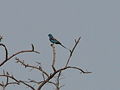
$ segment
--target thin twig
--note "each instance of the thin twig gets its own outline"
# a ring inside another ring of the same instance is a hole
[[[61,71],[58,73],[56,85],[56,90],[60,90],[60,81]]]
[[[79,40],[75,40],[75,44],[70,53],[69,57],[65,66],[66,68],[68,64],[69,63],[74,51],[79,42],[81,38],[80,36],[78,39]]]
[[[5,60],[7,60],[8,56],[8,52],[7,47],[3,44],[1,42],[0,46],[4,47],[5,51]]]
[[[21,80],[17,80],[12,74],[12,76],[10,75],[4,74],[6,75],[0,75],[0,77],[6,77],[7,79],[7,81],[5,85],[3,84],[2,83],[3,86],[2,87],[4,88],[11,84],[15,84],[19,85],[21,83],[30,88],[33,90],[35,90],[32,86],[28,84]],[[15,81],[16,82],[9,82],[9,78]]]
[[[31,52],[38,53],[39,55],[39,52],[38,51],[34,51],[34,47],[32,43],[32,50],[24,50],[17,52],[14,54],[8,57],[8,52],[6,46],[4,44],[0,44],[0,45],[4,47],[6,52],[6,56],[5,60],[1,63],[0,62],[0,67],[3,65],[12,58],[17,55],[22,53]]]
[[[48,77],[49,77],[49,73],[48,75],[47,72],[43,70],[41,66],[39,66],[39,67],[28,64],[25,64],[25,62],[20,60],[19,58],[14,59],[18,62],[16,63],[19,63],[25,67],[26,69],[27,67],[38,70],[43,73]]]

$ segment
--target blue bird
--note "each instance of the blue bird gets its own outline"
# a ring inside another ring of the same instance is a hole
[[[66,49],[70,50],[67,48],[63,45],[62,44],[61,42],[60,42],[51,35],[53,34],[48,34],[49,40],[54,44],[58,44],[65,48]]]

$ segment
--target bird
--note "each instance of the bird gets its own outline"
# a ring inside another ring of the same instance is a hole
[[[49,39],[51,43],[55,44],[59,44],[60,45],[66,49],[70,50],[68,48],[64,46],[61,42],[54,38],[52,34],[48,34]]]

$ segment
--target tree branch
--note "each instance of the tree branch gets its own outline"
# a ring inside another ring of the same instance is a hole
[[[47,72],[44,71],[40,65],[39,67],[28,64],[25,64],[23,60],[22,62],[19,58],[14,59],[16,60],[16,63],[20,63],[22,65],[26,68],[28,67],[34,69],[38,70],[43,73],[48,77],[49,77],[49,73],[48,75]]]
[[[32,43],[32,50],[24,50],[17,52],[14,54],[8,57],[8,51],[5,45],[4,44],[0,44],[0,45],[4,47],[6,52],[6,56],[5,60],[0,63],[0,67],[3,65],[12,58],[17,55],[22,53],[31,52],[38,53],[39,55],[39,52],[38,51],[34,51],[34,47]]]
[[[81,38],[80,36],[77,41],[75,39],[75,44],[70,53],[69,57],[65,66],[66,68],[68,64],[69,63],[74,51],[79,42]]]
[[[82,68],[68,66],[57,70],[50,75],[46,80],[41,83],[40,84],[37,90],[41,90],[41,89],[45,84],[49,82],[49,80],[50,80],[59,72],[63,72],[65,70],[70,68],[79,70],[81,72],[84,74],[92,73],[93,72],[88,72],[81,69]]]
[[[56,55],[55,48],[54,44],[51,44],[51,46],[53,50],[53,56],[52,67],[54,71],[56,71],[55,66]]]
[[[1,43],[0,42],[0,46],[4,47],[5,51],[5,58],[7,61],[8,55],[8,51],[5,45]]]
[[[1,75],[0,76],[0,77],[4,77],[8,79],[7,80],[5,84],[1,84],[2,87],[4,88],[11,84],[13,84],[11,85],[15,84],[19,85],[21,83],[30,88],[33,90],[35,90],[32,86],[28,84],[21,80],[17,80],[13,75],[5,74]],[[9,78],[10,79],[14,80],[14,82],[9,82]],[[8,72],[7,71],[7,73],[8,73]]]

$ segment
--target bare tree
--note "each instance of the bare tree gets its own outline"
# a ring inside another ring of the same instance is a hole
[[[79,37],[76,41],[75,39],[75,43],[73,47],[69,52],[69,56],[67,60],[66,59],[66,64],[60,68],[58,69],[57,70],[55,66],[56,60],[56,52],[55,45],[53,44],[51,44],[52,50],[53,53],[51,54],[53,55],[52,60],[52,64],[51,66],[53,71],[50,73],[49,74],[46,70],[45,71],[42,67],[41,63],[37,62],[38,65],[33,65],[25,63],[25,60],[21,60],[21,59],[16,57],[15,60],[16,60],[16,64],[20,64],[20,66],[26,67],[23,69],[29,69],[36,70],[36,72],[40,72],[43,79],[41,80],[36,80],[28,79],[27,81],[23,80],[20,80],[13,75],[10,74],[9,71],[5,71],[4,68],[2,74],[0,74],[0,77],[5,79],[1,82],[0,81],[0,86],[5,90],[6,87],[10,85],[20,85],[22,84],[26,86],[32,90],[41,90],[44,85],[48,83],[54,85],[56,89],[56,90],[60,90],[62,86],[61,87],[60,81],[63,70],[64,71],[68,69],[73,69],[77,70],[82,73],[85,74],[91,73],[92,72],[85,71],[79,67],[74,66],[70,66],[69,63],[71,61],[71,57],[72,57],[76,47],[80,41],[81,37]],[[40,54],[38,51],[34,50],[34,46],[32,43],[32,49],[30,50],[24,50],[17,52],[10,56],[8,54],[8,50],[6,46],[2,43],[0,43],[0,46],[4,48],[5,52],[5,56],[6,56],[4,60],[1,62],[0,63],[0,67],[1,67],[6,63],[11,60],[11,59],[19,54],[30,52],[31,52],[35,53]],[[53,79],[55,80],[52,80]]]

